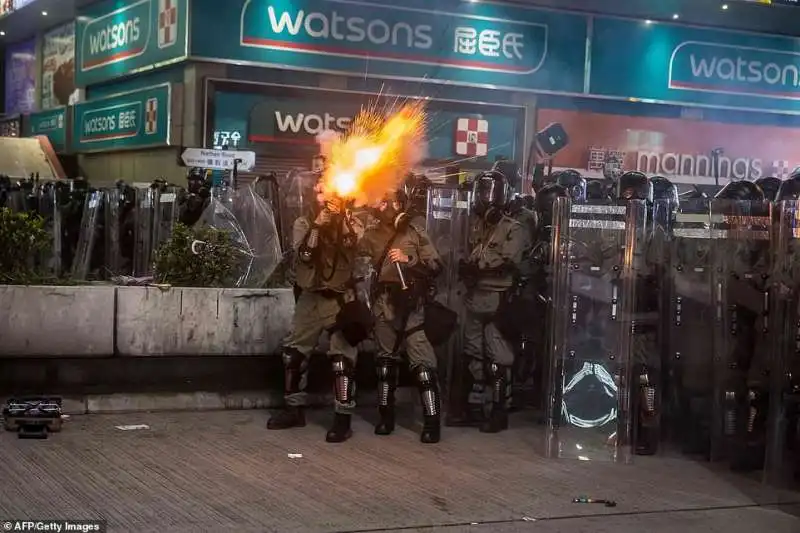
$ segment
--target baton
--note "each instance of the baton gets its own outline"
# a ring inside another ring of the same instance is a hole
[[[404,275],[403,270],[399,262],[394,262],[400,281],[402,288],[404,291],[408,289],[408,286],[405,279]]]

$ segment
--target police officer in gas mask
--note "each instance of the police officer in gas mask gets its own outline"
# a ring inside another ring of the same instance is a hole
[[[574,203],[585,203],[587,198],[587,182],[578,171],[569,169],[558,173],[556,184],[560,185],[567,193]]]
[[[403,188],[403,192],[408,200],[408,206],[407,215],[411,217],[410,219],[412,223],[419,227],[425,227],[426,223],[428,195],[431,183],[429,179],[423,175],[416,175],[412,174],[408,176]]]
[[[467,407],[463,417],[452,417],[451,425],[479,425],[482,432],[495,433],[507,429],[512,371],[515,355],[516,332],[505,327],[514,321],[508,313],[508,298],[523,260],[531,245],[530,230],[506,213],[511,189],[503,174],[495,171],[481,173],[475,180],[473,186],[474,218],[471,229],[470,242],[471,252],[467,260],[459,265],[460,277],[467,288],[465,303],[467,314],[464,330],[465,382],[462,389],[467,397],[460,399]],[[485,392],[490,394],[488,417],[484,418],[483,402]]]
[[[329,356],[333,367],[335,406],[334,421],[326,436],[327,442],[343,442],[351,436],[351,414],[354,408],[354,376],[359,339],[349,338],[348,331],[342,327],[342,321],[347,318],[343,312],[355,299],[353,288],[353,277],[358,241],[364,229],[342,203],[326,203],[314,182],[303,182],[303,197],[309,199],[304,207],[306,212],[295,220],[293,228],[293,247],[295,254],[295,281],[299,294],[294,311],[292,331],[283,345],[283,360],[285,375],[285,408],[268,420],[268,428],[277,430],[305,426],[306,389],[309,358],[324,330],[330,333]]]
[[[409,214],[410,198],[401,190],[388,196],[374,208],[374,215],[380,222],[367,230],[359,247],[361,255],[368,257],[372,265],[374,276],[371,283],[374,336],[377,346],[377,364],[380,420],[375,428],[375,435],[389,435],[395,430],[395,393],[398,379],[401,347],[405,345],[411,372],[418,387],[423,409],[423,427],[420,439],[422,443],[437,443],[440,439],[441,403],[436,354],[426,332],[425,301],[431,294],[434,279],[442,269],[440,257],[423,227]]]

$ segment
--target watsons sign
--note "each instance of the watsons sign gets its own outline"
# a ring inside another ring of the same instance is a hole
[[[358,4],[343,0],[307,0],[303,2],[282,2],[273,0],[265,2],[251,2],[243,9],[241,42],[242,46],[344,57],[370,57],[389,62],[412,62],[422,65],[474,69],[485,71],[521,75],[535,73],[545,59],[548,27],[541,24],[499,19],[489,21],[465,15],[378,5]],[[432,25],[433,20],[445,24],[444,33]],[[258,7],[267,7],[265,13]],[[354,8],[359,7],[356,15]]]
[[[139,148],[169,144],[168,120],[171,98],[171,86],[167,84],[132,92],[79,104],[74,107],[73,144],[76,152],[87,152]]]
[[[191,56],[202,59],[240,62],[304,70],[331,71],[360,75],[366,73],[381,76],[534,89],[540,88],[578,92],[582,90],[585,59],[586,17],[527,9],[506,5],[448,1],[436,4],[415,0],[402,3],[379,0],[230,0],[222,11],[214,0],[193,0]],[[220,28],[238,27],[238,35],[232,36]]]
[[[735,46],[696,42],[683,42],[673,52],[670,64],[669,88],[718,91],[732,94],[761,95],[775,98],[800,99],[800,53],[756,49]]]
[[[140,0],[136,1],[116,0],[90,6],[77,18],[76,35],[76,85],[82,87],[134,72],[154,65],[185,58],[187,54],[186,30],[187,26],[187,0]]]
[[[678,25],[596,17],[594,23],[589,91],[593,94],[637,98],[656,101],[796,112],[800,111],[800,40],[787,37],[688,27]],[[623,70],[626,76],[618,75]]]
[[[286,89],[267,85],[265,94],[254,93],[252,84],[248,84],[248,92],[228,91],[218,88],[214,91],[212,119],[206,140],[207,146],[235,148],[242,150],[268,149],[282,155],[299,154],[307,155],[310,150],[317,151],[316,136],[326,129],[342,131],[347,129],[363,104],[372,101],[379,106],[391,106],[398,97],[385,95],[375,103],[375,94],[308,89],[295,91],[291,97],[283,95]],[[461,159],[467,166],[476,162],[459,154],[460,145],[465,144],[459,126],[473,121],[487,124],[483,141],[490,160],[499,155],[513,159],[523,154],[522,140],[524,136],[524,108],[512,106],[495,106],[465,102],[441,102],[431,98],[428,102],[429,121],[428,154],[433,159]]]
[[[277,134],[296,134],[315,136],[326,130],[344,131],[349,127],[352,121],[353,116],[338,116],[326,112],[319,114],[298,112],[300,113],[285,113],[279,110],[275,110],[274,115]]]

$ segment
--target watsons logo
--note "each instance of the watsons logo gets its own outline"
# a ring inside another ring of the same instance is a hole
[[[141,35],[140,28],[140,20],[137,16],[135,19],[115,24],[110,24],[95,34],[89,36],[89,43],[90,53],[94,55],[111,51],[113,52],[120,48],[126,47],[139,41]]]
[[[715,178],[714,165],[710,155],[696,154],[638,152],[636,160],[636,170],[651,175],[674,176],[709,178]],[[776,170],[772,168],[766,168],[762,159],[744,157],[734,158],[719,156],[719,175],[720,179],[743,180],[754,181],[764,176],[764,171]]]
[[[301,134],[315,136],[326,130],[334,130],[345,131],[350,125],[353,117],[338,117],[329,113],[317,114],[297,113],[289,114],[278,111],[274,112],[276,131],[280,134]]]
[[[147,42],[149,38],[151,9],[152,0],[142,0],[136,3],[88,21],[83,27],[81,39],[81,70],[87,71],[130,59],[144,53],[147,47]]]
[[[240,44],[244,47],[286,51],[298,53],[373,60],[512,74],[532,74],[544,64],[547,49],[548,27],[543,24],[417,9],[360,2],[356,5],[346,0],[303,0],[287,3],[270,0],[247,0],[242,12]]]
[[[669,87],[674,89],[697,90],[732,94],[755,95],[786,99],[800,99],[800,53],[697,42],[684,42],[675,49],[670,60],[669,75]]]
[[[408,48],[425,50],[430,49],[433,43],[431,35],[433,28],[429,25],[411,25],[405,22],[399,22],[391,24],[379,19],[370,20],[362,17],[346,17],[333,10],[330,14],[319,12],[306,12],[302,9],[295,12],[277,10],[272,6],[268,6],[269,21],[272,32],[279,35],[285,32],[292,36],[296,36],[302,32],[315,39],[331,39],[353,43],[361,43],[366,42],[370,44],[400,46]]]
[[[81,142],[92,142],[112,140],[137,136],[139,129],[140,112],[141,104],[137,103],[120,105],[98,110],[87,111],[82,118]]]

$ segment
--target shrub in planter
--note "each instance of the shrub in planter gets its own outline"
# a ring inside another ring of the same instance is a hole
[[[176,224],[171,238],[158,249],[155,256],[154,275],[156,282],[181,287],[233,287],[236,280],[237,267],[241,261],[241,254],[236,248],[227,232],[209,227],[191,228],[183,224]],[[198,240],[193,252],[192,246]]]
[[[42,254],[48,249],[51,243],[51,236],[45,229],[45,222],[43,218],[33,213],[19,212],[6,208],[0,208],[0,284],[28,284],[39,283],[45,278],[39,264]]]

